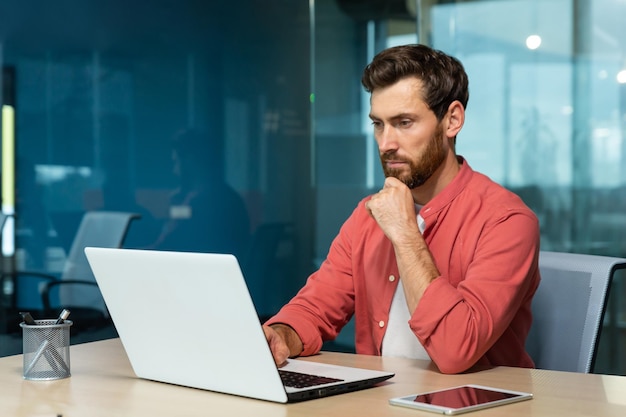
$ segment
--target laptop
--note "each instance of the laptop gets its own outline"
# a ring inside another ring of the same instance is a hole
[[[277,369],[256,312],[237,259],[230,254],[218,254],[86,247],[86,255],[134,372],[140,378],[235,395],[282,403],[312,399],[371,387],[394,376],[394,373],[316,363],[289,358],[287,365]],[[317,383],[303,382],[287,387],[282,381],[293,375],[312,374]]]

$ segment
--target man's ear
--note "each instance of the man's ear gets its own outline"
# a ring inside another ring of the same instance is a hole
[[[446,117],[448,121],[446,129],[446,136],[450,138],[456,137],[458,133],[462,128],[464,124],[465,114],[465,110],[462,104],[457,99],[450,104]]]

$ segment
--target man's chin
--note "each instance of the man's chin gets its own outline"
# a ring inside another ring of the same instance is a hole
[[[407,184],[411,182],[411,178],[407,175],[399,172],[387,172],[386,174],[385,172],[385,177],[392,177],[397,179],[402,182],[402,183]]]
[[[414,189],[419,187],[427,181],[423,179],[415,179],[405,175],[386,175],[386,177],[393,177],[399,180],[400,181],[410,189]]]
[[[398,179],[403,182],[408,178],[408,174],[405,170],[401,169],[386,169],[388,170],[384,170],[385,177],[393,177]]]

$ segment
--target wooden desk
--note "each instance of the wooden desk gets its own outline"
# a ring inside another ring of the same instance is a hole
[[[0,358],[0,415],[5,416],[104,416],[108,417],[131,416],[135,417],[150,416],[256,416],[286,417],[307,416],[363,416],[435,416],[436,414],[388,405],[388,399],[421,391],[449,387],[465,383],[473,383],[531,392],[536,396],[532,400],[468,414],[468,416],[611,416],[626,417],[626,377],[594,375],[500,367],[463,375],[443,375],[437,372],[428,361],[421,361],[325,352],[308,360],[395,371],[396,376],[382,385],[371,389],[327,398],[286,405],[272,403],[138,379],[134,375],[119,338],[71,346],[71,378],[47,382],[22,380],[22,355]]]

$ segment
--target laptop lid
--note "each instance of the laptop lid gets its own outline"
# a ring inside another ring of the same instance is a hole
[[[341,380],[321,386],[286,390],[274,362],[237,260],[233,255],[87,247],[85,252],[135,374],[141,378],[242,396],[280,402],[309,399],[367,387],[392,377],[392,373],[326,365],[291,359],[284,369],[300,372],[309,372]]]

